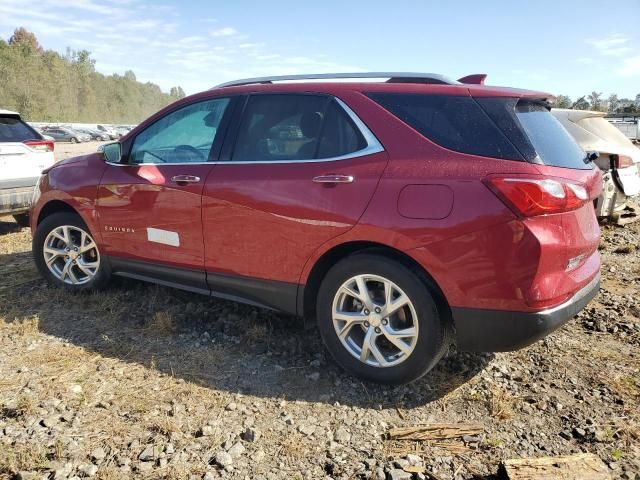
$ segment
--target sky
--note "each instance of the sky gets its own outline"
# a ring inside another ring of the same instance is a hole
[[[65,52],[67,48],[90,50],[98,71],[109,74],[133,70],[140,81],[153,81],[166,91],[173,86],[181,86],[189,95],[227,81],[245,77],[309,73],[377,71],[402,71],[440,73],[454,79],[473,73],[488,73],[487,84],[535,89],[576,98],[594,91],[634,98],[640,91],[640,0],[593,1],[587,0],[526,1],[470,0],[443,1],[373,0],[272,1],[69,0],[0,0],[0,37],[7,40],[18,25],[34,32],[44,48]]]

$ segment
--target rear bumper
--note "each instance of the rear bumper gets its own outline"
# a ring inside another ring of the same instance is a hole
[[[7,214],[14,214],[28,212],[30,208],[33,195],[33,186],[28,187],[0,189],[0,214],[6,215]]]
[[[599,273],[591,282],[575,294],[571,299],[560,305],[551,309],[533,313],[463,308],[452,308],[452,314],[456,329],[457,345],[460,350],[494,352],[516,350],[527,346],[544,337],[564,324],[585,307],[598,293],[600,285]]]

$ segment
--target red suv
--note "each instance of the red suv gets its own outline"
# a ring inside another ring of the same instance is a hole
[[[376,382],[395,384],[417,379],[435,365],[453,341],[461,350],[504,351],[525,347],[566,322],[589,302],[599,289],[599,230],[592,203],[601,191],[601,175],[549,111],[548,94],[483,85],[484,76],[469,76],[455,82],[439,75],[406,73],[372,73],[260,78],[229,83],[173,103],[100,152],[63,161],[44,172],[36,189],[31,219],[34,258],[43,277],[72,291],[102,288],[113,274],[275,309],[317,321],[321,336],[336,361],[350,372]],[[368,77],[368,81],[348,82],[355,77]]]

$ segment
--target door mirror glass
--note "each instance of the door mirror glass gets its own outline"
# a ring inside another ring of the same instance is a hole
[[[121,145],[117,141],[113,143],[106,144],[98,147],[98,152],[102,152],[106,161],[112,163],[119,163],[121,159]]]

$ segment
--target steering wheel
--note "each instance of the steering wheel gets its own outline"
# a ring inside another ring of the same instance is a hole
[[[174,159],[171,160],[178,163],[197,162],[204,161],[205,159],[204,155],[199,150],[194,147],[190,145],[180,145],[175,147],[173,153]]]

